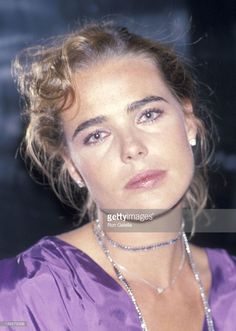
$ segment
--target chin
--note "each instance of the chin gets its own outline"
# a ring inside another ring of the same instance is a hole
[[[142,211],[149,210],[154,210],[159,214],[160,212],[160,214],[169,210],[176,207],[181,201],[183,196],[179,196],[175,198],[165,199],[159,199],[156,197],[147,197],[147,196],[142,199],[139,197],[134,197],[118,203],[118,200],[114,201],[114,204],[109,204],[111,208],[104,208],[106,209],[131,210],[144,210]]]
[[[158,188],[153,190],[149,190],[137,191],[138,190],[131,191],[125,194],[123,190],[116,196],[113,195],[113,199],[112,200],[108,198],[105,203],[99,204],[103,206],[102,209],[113,210],[127,210],[131,209],[136,210],[155,210],[159,213],[158,211],[163,212],[167,211],[179,205],[185,195],[188,185],[185,186],[183,182],[180,188],[180,183],[173,184],[171,189],[167,189],[167,186],[162,188]],[[173,190],[178,187],[178,190]]]

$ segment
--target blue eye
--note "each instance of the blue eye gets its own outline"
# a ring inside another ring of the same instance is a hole
[[[102,141],[104,137],[101,137],[101,133],[103,133],[103,131],[97,130],[96,131],[88,135],[83,141],[84,144],[87,145],[96,144],[100,142],[102,142]]]
[[[151,108],[153,109],[148,109],[143,112],[139,118],[138,123],[152,122],[156,121],[158,117],[160,117],[163,112],[162,110],[155,108]],[[147,119],[144,119],[144,121],[141,121],[139,120],[143,117]]]
[[[148,109],[143,112],[139,118],[138,123],[151,123],[155,121],[162,115],[163,112],[164,111],[156,108],[151,108],[153,109]],[[107,135],[108,134],[103,131],[99,130],[97,130],[95,131],[84,138],[83,143],[85,145],[92,145],[97,144],[102,142]],[[144,116],[144,120],[139,120],[143,118]],[[103,137],[102,134],[105,134]]]

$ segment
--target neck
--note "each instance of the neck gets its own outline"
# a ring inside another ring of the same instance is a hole
[[[179,266],[183,252],[182,237],[180,237],[175,243],[167,246],[143,252],[132,252],[114,247],[105,239],[106,246],[109,250],[111,255],[114,260],[125,267],[138,277],[141,277],[146,279],[154,284],[167,285],[171,280],[173,276],[176,272]],[[160,214],[152,220],[145,224],[145,222],[135,223],[134,227],[128,228],[115,227],[111,228],[107,226],[107,215],[98,208],[98,219],[99,219],[104,231],[111,239],[121,244],[131,246],[144,246],[160,242],[168,241],[175,238],[181,229],[182,217],[182,212],[181,205],[179,204],[167,212]],[[164,224],[165,232],[159,230],[162,229]]]

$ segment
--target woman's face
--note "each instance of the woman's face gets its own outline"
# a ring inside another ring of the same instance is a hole
[[[66,159],[69,172],[74,179],[82,178],[98,208],[107,209],[168,209],[172,207],[182,198],[189,186],[193,175],[194,166],[192,150],[188,140],[196,137],[196,129],[193,116],[185,117],[183,111],[184,106],[187,113],[191,113],[191,106],[189,102],[182,106],[172,94],[162,78],[156,67],[152,62],[141,57],[130,56],[107,60],[102,63],[97,64],[74,75],[76,87],[76,102],[71,108],[63,112],[62,118],[68,146],[69,158]],[[147,182],[142,186],[127,188],[126,184],[135,176],[149,170],[164,170],[162,179]]]

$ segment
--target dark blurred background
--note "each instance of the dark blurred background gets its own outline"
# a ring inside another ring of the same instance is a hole
[[[223,209],[236,209],[236,96],[235,89],[236,67],[236,9],[234,0],[193,0],[185,1],[155,0],[137,1],[133,0],[119,1],[98,0],[94,1],[72,0],[0,0],[0,187],[0,258],[9,257],[28,247],[45,235],[53,235],[72,229],[72,221],[73,211],[60,203],[48,187],[36,184],[29,176],[20,157],[16,152],[21,140],[24,128],[24,124],[20,116],[20,104],[15,85],[11,77],[10,68],[11,61],[16,53],[27,46],[40,42],[46,38],[69,31],[76,27],[76,23],[82,19],[99,18],[110,16],[118,21],[127,25],[134,31],[143,35],[167,41],[174,44],[178,52],[191,59],[198,73],[199,80],[205,84],[204,98],[216,116],[215,119],[221,139],[217,146],[215,155],[216,165],[215,169],[210,172],[210,191],[216,208]],[[226,248],[229,252],[236,255],[236,233],[197,233],[191,242],[205,246]]]

